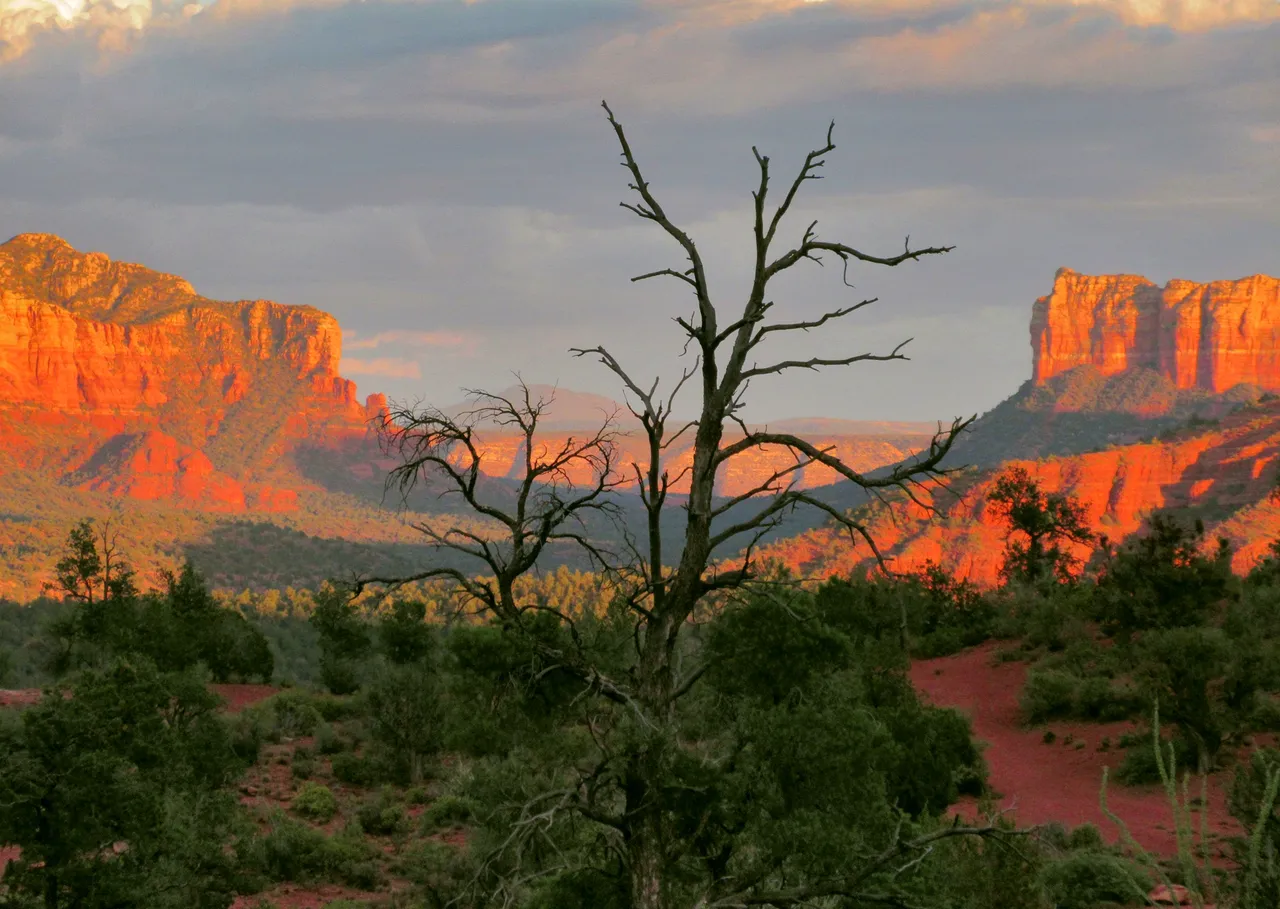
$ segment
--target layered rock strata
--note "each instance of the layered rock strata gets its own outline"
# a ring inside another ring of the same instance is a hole
[[[1136,275],[1087,276],[1065,268],[1058,270],[1051,293],[1035,301],[1031,323],[1034,381],[1040,385],[1057,375],[1080,366],[1093,366],[1105,376],[1140,367],[1157,371],[1181,390],[1196,389],[1218,394],[1240,384],[1280,391],[1280,278],[1256,275],[1238,280],[1201,284],[1174,279],[1162,287]]]

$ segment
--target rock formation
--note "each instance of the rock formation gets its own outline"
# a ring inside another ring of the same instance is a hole
[[[380,394],[358,402],[354,383],[338,375],[342,333],[335,318],[318,310],[263,301],[220,302],[202,297],[184,280],[92,253],[82,254],[55,236],[25,233],[0,246],[0,423],[5,427],[10,459],[26,467],[65,470],[64,483],[141,499],[169,499],[209,509],[228,511],[288,509],[296,494],[258,483],[247,498],[244,484],[291,472],[281,459],[302,440],[364,436],[368,419],[386,405]]]
[[[1194,509],[1206,517],[1211,537],[1224,536],[1233,544],[1235,569],[1245,572],[1280,533],[1280,506],[1269,497],[1280,461],[1280,405],[1272,403],[1234,413],[1217,427],[1185,431],[1176,439],[1115,447],[1104,451],[1037,461],[1016,461],[954,481],[951,492],[932,496],[936,517],[906,499],[871,509],[866,516],[872,536],[898,571],[915,571],[931,560],[959,576],[984,584],[995,584],[1003,559],[1007,527],[987,509],[986,496],[997,475],[1008,466],[1020,465],[1048,491],[1066,493],[1081,502],[1093,531],[1117,542],[1140,530],[1149,514],[1156,509]],[[871,555],[865,545],[850,546],[848,534],[822,527],[774,545],[769,553],[802,574],[842,574],[871,567]],[[1087,558],[1091,549],[1083,546],[1076,554]]]
[[[319,476],[332,487],[362,486],[373,492],[390,466],[370,440],[368,421],[387,407],[382,394],[358,402],[354,384],[338,374],[342,333],[335,318],[314,308],[263,301],[220,302],[200,296],[186,280],[77,250],[56,236],[25,233],[0,246],[0,436],[9,442],[0,464],[56,472],[64,485],[143,500],[167,500],[204,510],[280,512],[296,508],[298,491]],[[930,440],[930,427],[916,423],[851,428],[829,420],[810,439],[832,448],[854,468],[865,471],[906,457]],[[620,408],[607,398],[566,392],[542,443],[557,448],[571,428],[580,431]],[[722,480],[721,493],[732,496],[756,487],[766,476],[792,463],[789,451],[764,449],[734,459]],[[522,440],[504,428],[484,427],[479,434],[484,474],[512,478],[522,469]],[[834,482],[838,476],[819,464],[794,474],[805,488]],[[645,448],[637,434],[622,435],[623,465],[643,456]],[[679,477],[691,457],[687,443],[667,452],[672,477]],[[688,478],[675,480],[674,493],[686,491]],[[586,471],[570,479],[589,483]]]
[[[961,457],[987,468],[952,482],[954,494],[935,496],[936,516],[907,500],[870,510],[866,517],[871,534],[898,571],[911,571],[933,561],[955,574],[987,585],[995,582],[1002,564],[1007,528],[986,509],[986,495],[995,477],[1011,464],[1021,464],[1047,491],[1067,493],[1080,501],[1094,530],[1116,542],[1140,530],[1149,514],[1156,509],[1194,509],[1207,519],[1211,536],[1223,535],[1233,544],[1235,569],[1245,572],[1280,533],[1280,505],[1270,499],[1280,461],[1280,405],[1237,393],[1241,386],[1280,391],[1280,279],[1264,276],[1205,284],[1171,280],[1163,289],[1136,275],[1092,277],[1061,268],[1051,294],[1036,301],[1032,314],[1033,383],[979,421],[972,444],[957,446]],[[820,528],[774,545],[770,554],[805,575],[862,572],[872,564],[870,551],[830,528]],[[1018,459],[1009,449],[1071,448],[1068,433],[1087,443],[1062,456]],[[1159,441],[1133,442],[1132,437],[1153,435],[1145,418],[1166,415]],[[1200,421],[1173,433],[1178,417]],[[1127,439],[1097,451],[1113,433]],[[1121,419],[1137,432],[1117,432]]]
[[[1171,381],[1177,390],[1197,389],[1218,394],[1243,383],[1267,390],[1280,390],[1280,279],[1262,275],[1205,284],[1173,279],[1162,288],[1135,275],[1086,276],[1065,268],[1058,270],[1052,292],[1036,301],[1032,314],[1033,380],[1038,384],[1080,366],[1093,366],[1106,377],[1139,367],[1154,370]]]
[[[267,362],[334,410],[360,414],[353,383],[337,375],[342,333],[334,317],[314,309],[264,301],[218,302],[198,296],[186,281],[129,264],[112,262],[100,253],[80,254],[57,237],[28,233],[0,246],[0,399],[8,404],[32,403],[44,408],[132,413],[159,409],[195,394],[226,407],[239,402],[255,389]]]

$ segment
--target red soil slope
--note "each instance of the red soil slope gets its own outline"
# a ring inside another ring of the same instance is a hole
[[[1280,505],[1269,498],[1280,457],[1280,402],[1244,409],[1224,419],[1221,425],[1168,441],[1121,446],[1104,451],[1032,462],[1007,462],[1021,465],[1049,492],[1064,492],[1080,500],[1092,529],[1116,542],[1138,531],[1151,511],[1161,508],[1181,509],[1204,519],[1211,537],[1224,536],[1233,544],[1235,570],[1245,572],[1280,533]],[[1003,557],[1007,527],[987,508],[986,497],[998,469],[953,478],[948,492],[919,496],[939,509],[937,518],[907,500],[872,509],[865,519],[872,536],[897,570],[910,572],[933,560],[955,575],[986,584],[995,582]],[[866,544],[851,545],[847,534],[825,526],[774,545],[766,553],[806,576],[844,574],[871,567],[872,559]],[[1088,556],[1087,546],[1077,553]]]
[[[975,737],[984,743],[991,787],[1000,794],[999,807],[1008,810],[1020,825],[1032,825],[1056,821],[1069,826],[1093,822],[1110,842],[1118,839],[1118,832],[1101,810],[1098,797],[1104,767],[1118,768],[1124,752],[1098,750],[1104,736],[1114,744],[1132,725],[1125,723],[1094,724],[1054,722],[1038,728],[1023,727],[1017,698],[1027,671],[1023,663],[992,663],[994,646],[988,645],[948,657],[916,662],[911,669],[912,682],[933,704],[958,708],[972,719]],[[1108,804],[1145,848],[1165,855],[1175,852],[1172,816],[1164,793],[1158,786],[1128,787],[1112,783],[1108,788]],[[1226,810],[1223,773],[1210,778],[1210,831],[1215,834],[1236,834],[1240,830]],[[1044,729],[1052,729],[1057,737],[1051,745],[1043,742]]]

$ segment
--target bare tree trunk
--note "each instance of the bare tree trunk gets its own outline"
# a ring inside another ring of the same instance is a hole
[[[660,813],[655,811],[642,812],[628,849],[631,904],[632,909],[666,909],[667,903],[664,890],[665,848]]]
[[[668,847],[663,798],[666,757],[673,717],[673,678],[671,668],[672,623],[669,616],[652,623],[644,642],[637,698],[645,721],[654,725],[639,730],[644,743],[633,756],[628,767],[626,787],[626,816],[636,819],[630,824],[628,858],[632,909],[665,909],[668,905],[666,886],[666,871]]]

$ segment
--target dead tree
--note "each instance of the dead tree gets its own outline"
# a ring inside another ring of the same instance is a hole
[[[519,602],[516,592],[516,582],[536,567],[548,547],[573,546],[585,550],[595,565],[611,565],[614,556],[590,540],[586,518],[593,514],[611,517],[618,509],[608,495],[617,485],[614,415],[605,415],[598,429],[580,436],[570,435],[554,448],[542,443],[538,426],[554,397],[536,397],[522,380],[511,398],[475,389],[467,392],[470,408],[456,415],[433,408],[399,407],[381,417],[380,436],[384,450],[402,461],[388,476],[385,486],[406,498],[422,485],[430,484],[442,499],[460,499],[465,509],[497,526],[497,534],[456,526],[441,530],[427,520],[411,525],[428,539],[430,547],[454,555],[453,564],[434,565],[409,576],[357,578],[356,593],[368,586],[394,587],[417,581],[442,579],[453,582],[480,610],[517,629],[531,611],[551,611],[568,624],[571,617],[551,605]],[[520,434],[520,480],[513,489],[485,476],[482,436],[486,430]],[[585,679],[621,702],[618,687],[568,651],[556,650],[543,655],[571,667]],[[471,560],[479,574],[457,567],[456,555]],[[574,484],[571,473],[586,471],[590,482]]]
[[[879,256],[819,236],[812,221],[794,246],[775,252],[780,227],[805,183],[816,179],[834,145],[831,126],[822,147],[811,152],[775,207],[769,208],[770,159],[753,148],[760,175],[754,198],[754,268],[750,291],[740,309],[726,314],[716,304],[702,257],[693,239],[672,220],[643,174],[622,125],[604,103],[635,197],[621,206],[664,231],[679,246],[683,262],[634,277],[633,282],[666,277],[685,285],[696,302],[691,316],[675,319],[697,361],[661,396],[658,381],[641,380],[605,347],[576,348],[574,355],[596,357],[621,383],[647,442],[647,456],[629,468],[646,516],[642,534],[628,533],[625,559],[603,552],[579,530],[564,528],[588,510],[606,509],[609,490],[622,481],[607,432],[563,448],[547,459],[528,457],[514,510],[487,505],[477,491],[481,456],[472,443],[472,427],[438,414],[401,413],[391,418],[401,426],[393,435],[407,459],[394,476],[409,489],[428,467],[457,491],[472,510],[505,525],[509,533],[500,556],[493,543],[459,529],[445,534],[422,528],[436,544],[469,554],[487,566],[497,580],[481,581],[449,568],[429,568],[415,578],[449,577],[501,622],[517,626],[524,608],[512,595],[514,578],[531,569],[549,541],[560,540],[583,546],[620,578],[634,628],[635,659],[625,680],[605,678],[583,653],[548,654],[584,680],[590,690],[638,717],[639,741],[624,756],[605,754],[614,766],[585,774],[582,788],[547,795],[555,810],[574,811],[609,830],[621,846],[633,909],[669,909],[666,868],[676,849],[664,812],[663,770],[679,745],[674,732],[678,704],[697,684],[706,666],[679,666],[679,642],[697,608],[711,593],[743,587],[759,575],[754,546],[791,510],[803,506],[819,509],[880,555],[866,529],[853,518],[799,488],[796,480],[802,467],[820,463],[870,493],[899,489],[911,497],[920,486],[940,482],[949,471],[942,462],[971,419],[958,419],[938,432],[925,452],[875,477],[851,469],[832,452],[795,435],[750,428],[740,417],[749,383],[795,370],[813,370],[903,359],[906,341],[887,352],[776,360],[760,359],[772,340],[829,326],[876,302],[866,298],[807,320],[771,320],[770,282],[793,267],[838,258],[846,287],[850,264],[893,266],[948,252],[952,247],[911,247],[909,239],[898,254]],[[777,893],[757,882],[740,891],[726,884],[706,894],[699,906],[794,905],[833,894],[858,898],[865,876]],[[662,515],[677,481],[664,466],[664,453],[687,432],[694,436],[680,555],[672,565],[664,561]],[[785,446],[796,459],[744,494],[724,499],[716,497],[716,479],[730,462],[762,446]],[[526,507],[542,481],[560,476],[570,459],[592,459],[598,481],[575,498],[549,492],[533,510]],[[539,407],[484,395],[492,414],[519,426],[532,452]],[[691,383],[701,398],[696,419],[681,424],[673,420],[676,396]],[[916,855],[919,845],[896,840],[881,862]],[[616,780],[615,801],[595,798],[601,778]],[[717,564],[713,554],[740,543],[739,555],[730,565]],[[964,828],[945,835],[990,834],[994,828]],[[546,820],[545,805],[530,803],[529,816]],[[741,507],[758,499],[754,512]]]

